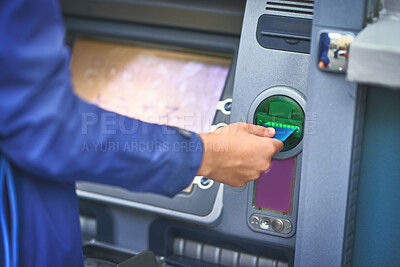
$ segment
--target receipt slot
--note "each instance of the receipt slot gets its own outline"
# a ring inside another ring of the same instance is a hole
[[[289,130],[290,135],[283,141],[284,147],[281,152],[275,155],[269,170],[261,174],[260,178],[250,185],[248,207],[248,225],[252,230],[269,234],[288,237],[293,235],[295,231],[297,211],[298,190],[300,175],[302,141],[303,137],[305,116],[305,100],[302,94],[298,91],[292,88],[286,87],[275,87],[266,90],[257,96],[251,106],[248,116],[248,122],[257,125],[268,127],[273,127],[278,130]]]

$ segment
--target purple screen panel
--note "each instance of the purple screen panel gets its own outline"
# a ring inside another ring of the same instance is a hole
[[[256,183],[255,198],[255,207],[287,213],[291,213],[291,209],[293,186],[296,158],[290,158],[292,159],[278,160],[273,159],[269,171],[263,173],[257,181]]]

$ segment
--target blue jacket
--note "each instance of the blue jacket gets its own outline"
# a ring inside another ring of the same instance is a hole
[[[17,189],[20,223],[20,266],[83,266],[82,257],[78,204],[74,183],[78,180],[96,182],[119,186],[134,191],[144,191],[173,196],[190,184],[201,163],[203,150],[202,141],[197,134],[182,134],[175,128],[151,124],[128,118],[103,110],[80,99],[73,92],[70,81],[69,66],[70,56],[68,47],[64,44],[64,29],[60,7],[57,0],[0,0],[0,153],[6,156],[13,166],[14,177]],[[157,149],[137,150],[137,143],[147,144],[162,143]],[[133,133],[123,131],[132,127],[136,129]],[[103,152],[108,145],[118,147]],[[103,150],[99,151],[99,144]]]

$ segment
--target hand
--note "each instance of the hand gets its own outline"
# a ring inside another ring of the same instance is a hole
[[[243,186],[248,182],[259,178],[260,174],[269,169],[271,162],[272,156],[280,151],[283,147],[283,142],[272,138],[275,134],[275,129],[243,123],[235,123],[218,129],[212,133],[206,134],[200,134],[204,144],[203,160],[197,174],[231,186],[238,187]]]

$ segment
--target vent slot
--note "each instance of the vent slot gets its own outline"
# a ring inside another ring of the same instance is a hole
[[[258,267],[272,266],[281,267],[288,267],[288,261],[281,261],[277,259],[263,257],[252,254],[243,253],[239,251],[232,250],[221,247],[214,246],[204,243],[194,241],[178,237],[173,238],[173,252],[174,256],[179,256],[198,261],[206,262],[208,266],[234,266],[245,267],[249,266]],[[199,264],[195,266],[201,266]]]
[[[314,1],[312,0],[270,0],[266,2],[266,14],[273,15],[298,18],[313,19],[314,5]]]

